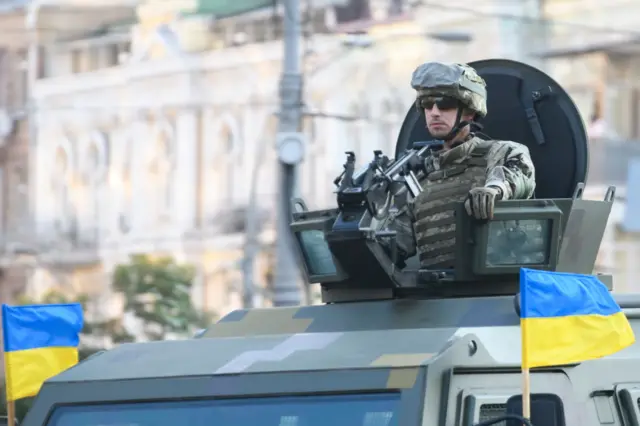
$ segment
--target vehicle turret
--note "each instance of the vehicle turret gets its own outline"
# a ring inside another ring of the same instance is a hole
[[[381,227],[385,216],[394,212],[394,200],[408,190],[413,196],[422,190],[414,173],[407,166],[414,158],[428,156],[432,146],[439,143],[428,135],[423,115],[411,106],[401,127],[393,160],[374,150],[372,159],[359,170],[355,169],[356,155],[348,151],[343,174],[336,179],[337,208],[309,212],[302,199],[292,200],[294,212],[291,226],[307,281],[321,285],[324,303],[396,298],[438,298],[517,295],[519,285],[518,278],[521,267],[587,274],[592,274],[597,255],[614,199],[615,188],[610,186],[603,200],[584,200],[582,196],[588,173],[588,143],[585,128],[578,110],[568,94],[548,75],[522,63],[499,59],[470,63],[487,82],[489,114],[481,122],[484,134],[493,139],[518,141],[529,148],[536,170],[536,191],[533,199],[500,201],[496,205],[493,220],[478,221],[468,217],[461,203],[456,213],[456,266],[449,270],[423,270],[413,258],[401,266],[394,256],[394,234]],[[600,279],[611,288],[611,276],[599,275]]]

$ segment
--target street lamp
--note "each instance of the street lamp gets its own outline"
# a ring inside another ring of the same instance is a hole
[[[471,42],[474,38],[471,33],[459,31],[440,31],[436,32],[401,32],[379,37],[375,37],[365,33],[354,33],[348,34],[342,38],[341,43],[344,47],[367,48],[374,46],[378,42],[385,41],[399,37],[418,36],[422,36],[429,39],[450,43],[458,43],[465,44]]]
[[[453,31],[443,31],[441,32],[434,32],[424,34],[428,38],[439,41],[451,43],[470,43],[473,39],[473,35],[469,33],[465,32]]]

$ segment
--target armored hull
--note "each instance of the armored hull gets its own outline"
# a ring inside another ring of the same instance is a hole
[[[511,296],[441,300],[391,300],[293,308],[260,309],[232,312],[198,339],[122,345],[96,356],[46,382],[23,425],[113,425],[117,424],[162,425],[178,419],[181,424],[232,424],[240,426],[251,424],[277,425],[287,416],[298,417],[294,424],[321,425],[329,423],[337,425],[471,425],[503,414],[507,398],[521,392],[519,319]],[[556,394],[562,399],[567,425],[621,424],[626,411],[636,421],[640,396],[640,348],[635,345],[613,356],[576,365],[537,370],[532,373],[532,392]],[[635,295],[617,299],[625,308],[636,332],[640,332],[636,308],[640,301]],[[226,412],[221,402],[257,410],[254,417],[246,409]],[[363,401],[345,412],[341,399]],[[373,412],[387,420],[362,422]],[[190,410],[193,401],[210,408],[206,411]],[[316,418],[316,405],[323,415]],[[295,405],[297,396],[305,404]]]

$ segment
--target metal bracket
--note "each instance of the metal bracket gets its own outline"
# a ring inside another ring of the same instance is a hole
[[[291,211],[295,213],[299,213],[308,212],[309,210],[305,202],[302,198],[292,198],[290,202],[291,202]]]
[[[615,200],[616,187],[614,186],[609,186],[605,195],[604,200],[606,202],[613,202],[614,198]]]
[[[581,182],[577,184],[572,197],[573,200],[581,199],[584,191],[585,185],[583,182]]]

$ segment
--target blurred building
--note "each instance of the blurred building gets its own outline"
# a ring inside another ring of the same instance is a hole
[[[2,266],[0,277],[2,302],[11,302],[22,290],[32,269],[20,263],[22,252],[39,238],[34,232],[30,204],[31,161],[35,140],[35,124],[31,119],[29,98],[31,82],[50,75],[50,65],[47,48],[53,39],[59,37],[64,38],[79,32],[85,33],[107,22],[127,17],[127,13],[117,6],[117,2],[112,2],[112,6],[100,12],[91,9],[91,1],[85,1],[86,6],[68,6],[62,11],[60,3],[48,2],[46,7],[34,1],[20,0],[0,1],[0,262]]]
[[[31,290],[38,292],[62,281],[86,290],[88,285],[110,305],[109,277],[113,267],[135,252],[167,254],[200,267],[198,284],[194,298],[199,305],[222,314],[241,304],[240,261],[245,253],[247,218],[256,217],[260,225],[255,236],[261,247],[254,279],[262,291],[268,291],[269,248],[274,238],[274,202],[278,187],[274,146],[277,125],[278,89],[282,57],[282,24],[287,15],[270,1],[254,0],[239,5],[203,0],[188,3],[148,0],[120,20],[108,20],[95,31],[78,31],[67,37],[57,37],[45,45],[44,75],[35,86],[37,137],[34,144],[34,227],[44,268],[38,268]],[[415,97],[408,83],[413,69],[424,60],[467,61],[496,57],[519,59],[546,68],[566,83],[584,112],[594,96],[582,98],[563,68],[563,59],[547,59],[560,34],[541,19],[552,10],[535,0],[520,1],[482,0],[469,7],[468,2],[452,1],[446,4],[392,0],[310,0],[304,12],[305,117],[303,126],[308,138],[306,157],[300,171],[300,191],[312,208],[333,205],[332,181],[341,170],[346,150],[356,151],[360,163],[368,161],[375,148],[392,154],[400,124]]]
[[[282,49],[283,20],[288,18],[281,8],[272,8],[272,2],[255,0],[241,11],[235,4],[208,1],[182,2],[146,1],[137,8],[134,26],[125,21],[105,25],[92,34],[82,33],[50,43],[47,56],[48,76],[37,82],[35,93],[38,105],[35,192],[35,212],[38,241],[49,269],[40,268],[34,282],[33,291],[42,291],[60,279],[95,283],[95,291],[108,297],[108,277],[113,267],[135,252],[167,253],[200,266],[200,285],[194,298],[205,307],[223,313],[240,303],[238,262],[243,257],[245,224],[249,211],[257,212],[262,250],[254,281],[265,285],[266,251],[273,238],[273,204],[277,191],[275,142]],[[415,66],[428,59],[457,61],[519,54],[524,35],[502,18],[482,15],[495,9],[495,0],[479,1],[472,10],[465,6],[435,7],[407,1],[313,0],[304,11],[305,118],[303,126],[308,138],[306,158],[300,172],[300,191],[312,207],[331,206],[334,201],[332,181],[341,170],[346,150],[354,150],[361,162],[367,161],[376,148],[392,154],[400,124],[414,97],[408,81]],[[340,37],[347,32],[361,36]]]
[[[206,308],[225,312],[239,304],[238,262],[242,254],[249,188],[255,182],[261,244],[268,246],[274,235],[269,226],[271,205],[275,197],[273,140],[277,102],[275,96],[263,97],[254,88],[264,81],[255,65],[263,66],[259,46],[230,52],[220,48],[208,54],[201,53],[215,46],[203,44],[210,22],[206,14],[222,11],[211,10],[175,21],[175,12],[167,2],[148,2],[132,10],[131,20],[104,25],[99,32],[58,40],[50,46],[51,75],[36,82],[38,132],[36,153],[35,216],[40,264],[30,290],[37,294],[63,281],[94,294],[105,310],[111,310],[109,280],[113,267],[135,253],[170,254],[181,260],[201,266],[200,284],[194,299]],[[266,256],[258,256],[256,282],[266,267]],[[253,172],[260,172],[259,181],[252,177]],[[268,57],[263,67],[270,73]],[[244,87],[233,84],[239,81],[248,82]],[[232,45],[234,33],[226,40]]]
[[[606,127],[606,133],[602,137],[640,140],[640,39],[637,32],[637,17],[640,12],[640,3],[626,0],[597,1],[559,0],[544,1],[544,15],[550,19],[546,22],[548,42],[546,48],[540,51],[541,56],[549,59],[554,75],[567,88],[582,110],[585,121],[596,128]]]
[[[589,133],[591,149],[588,187],[593,195],[602,198],[608,185],[616,185],[619,190],[600,252],[599,270],[614,274],[614,290],[621,292],[639,292],[640,262],[640,228],[634,218],[640,217],[640,206],[634,189],[640,182],[640,176],[632,172],[633,165],[640,159],[640,41],[637,31],[637,17],[640,12],[640,3],[624,0],[606,1],[569,1],[552,0],[544,2],[544,14],[547,18],[547,44],[540,51],[540,56],[546,59],[550,72],[568,91],[580,108]]]

